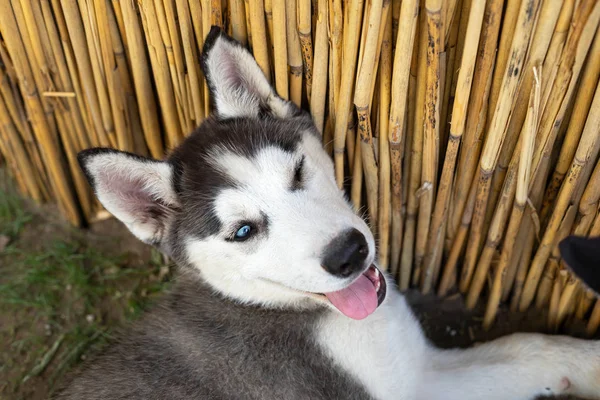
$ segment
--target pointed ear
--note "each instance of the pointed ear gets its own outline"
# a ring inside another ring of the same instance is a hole
[[[215,112],[219,117],[225,118],[248,117],[261,117],[268,115],[279,118],[285,118],[301,113],[300,109],[290,102],[280,98],[265,76],[257,63],[249,51],[225,33],[218,26],[213,26],[205,41],[203,52],[203,69],[210,90]]]
[[[569,236],[561,241],[559,245],[561,256],[573,274],[577,277],[588,287],[596,293],[600,295],[600,237],[590,238],[573,236]]]
[[[78,154],[78,160],[99,200],[106,209],[126,225],[133,234],[144,242],[155,245],[159,245],[165,234],[167,229],[178,206],[178,201],[173,184],[173,166],[167,162],[146,159],[135,155],[110,149],[95,148],[83,151]]]

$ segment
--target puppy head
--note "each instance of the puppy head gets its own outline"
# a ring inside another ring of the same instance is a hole
[[[203,64],[215,112],[164,161],[144,159],[131,154],[105,149],[94,149],[81,152],[79,159],[100,201],[141,240],[154,245],[197,273],[218,292],[240,301],[276,306],[306,306],[320,304],[333,307],[353,318],[363,318],[373,312],[385,294],[385,280],[374,266],[375,248],[373,236],[364,221],[357,217],[336,183],[331,159],[322,148],[321,139],[309,115],[278,96],[249,52],[217,28],[213,28],[205,41]]]

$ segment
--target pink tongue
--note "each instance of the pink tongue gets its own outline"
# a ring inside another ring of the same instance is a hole
[[[366,276],[361,275],[353,284],[346,288],[339,291],[329,293],[325,293],[330,302],[345,315],[351,318],[359,320],[365,318],[369,315],[374,312],[378,304],[377,293],[373,284]]]

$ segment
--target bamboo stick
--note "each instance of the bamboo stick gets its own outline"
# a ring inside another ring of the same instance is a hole
[[[315,41],[315,54],[319,55],[314,59],[314,75],[313,80],[314,84],[314,88],[311,95],[310,110],[318,130],[322,133],[324,132],[325,110],[325,104],[327,88],[327,83],[329,59],[328,29],[328,7],[327,0],[318,0],[318,15],[316,24]]]
[[[253,42],[252,48],[255,59],[269,82],[271,81],[271,72],[267,44],[267,36],[265,22],[265,15],[264,4],[262,0],[248,0]],[[292,15],[288,14],[288,18],[292,18]],[[211,0],[211,4],[215,2],[215,0]]]
[[[364,25],[363,31],[367,31],[361,64],[359,68],[355,91],[354,102],[356,107],[361,145],[361,155],[365,177],[369,215],[372,226],[377,227],[378,209],[378,169],[374,146],[370,116],[371,88],[374,80],[375,64],[378,51],[377,45],[383,5],[383,0],[373,0],[369,12],[368,24]]]
[[[506,234],[499,262],[488,301],[483,323],[484,329],[489,329],[496,315],[501,298],[503,282],[508,268],[510,252],[514,245],[525,207],[530,183],[532,156],[539,115],[541,96],[541,71],[534,69],[535,83],[531,90],[526,121],[523,130],[522,146],[516,145],[520,151],[515,151],[515,158],[518,158],[518,175],[516,181],[516,191],[509,224]],[[472,308],[475,302],[473,298],[479,296],[483,283],[483,279],[487,274],[488,266],[478,266],[475,278],[479,275],[479,279],[475,279],[469,291],[470,299],[467,306]],[[492,229],[496,228],[495,237],[491,231],[485,247],[495,249],[503,230],[498,224],[492,223]]]
[[[539,309],[546,307],[551,298],[553,282],[560,279],[558,275],[560,254],[558,250],[558,243],[569,235],[576,216],[577,208],[571,204],[567,209],[561,222],[553,244],[552,252],[547,262],[547,266],[541,278],[536,295],[536,307]],[[553,326],[556,319],[558,301],[550,307],[549,320],[549,327]]]
[[[400,269],[403,271],[412,271],[412,284],[416,285],[420,276],[418,269],[413,270],[416,224],[417,213],[419,204],[418,201],[418,192],[421,180],[422,154],[423,146],[424,110],[426,87],[426,72],[427,66],[426,62],[427,46],[427,28],[425,12],[420,12],[418,54],[417,60],[418,64],[417,72],[415,108],[410,157],[410,173],[408,185],[406,211],[404,233]]]
[[[470,284],[475,268],[475,264],[479,254],[482,231],[492,175],[498,160],[501,147],[505,139],[505,129],[511,110],[511,102],[515,95],[525,59],[528,44],[536,17],[539,1],[535,0],[523,0],[519,14],[511,49],[496,107],[485,144],[482,152],[480,164],[480,179],[477,185],[477,193],[466,255],[461,276],[460,289],[465,294]]]
[[[180,123],[180,119],[177,112],[177,108],[171,76],[167,62],[167,56],[161,36],[160,31],[153,4],[149,1],[141,2],[138,1],[138,5],[142,19],[142,23],[145,33],[149,56],[161,111],[163,115],[166,133],[166,148],[172,148],[178,144],[183,136]]]
[[[600,126],[600,119],[596,121],[600,112],[596,112],[594,104],[592,104],[592,110],[584,128],[579,146],[569,172],[571,175],[567,185],[563,185],[559,194],[556,206],[537,252],[532,262],[519,306],[520,310],[525,310],[530,304],[540,279],[543,268],[548,257],[559,224],[567,207],[568,202],[576,186],[579,182],[581,171],[598,150],[595,147],[600,141],[592,139],[594,128],[588,127],[588,123],[596,123],[595,127]],[[551,131],[556,116],[560,114],[559,108],[566,94],[571,78],[577,45],[581,36],[585,23],[592,10],[593,3],[582,0],[576,12],[574,19],[574,26],[565,46],[555,84],[551,90],[549,98],[540,127],[542,138],[541,136],[540,150],[536,152],[537,159],[543,157],[544,152],[550,152],[544,148],[551,148],[555,135]],[[593,146],[585,149],[581,149],[582,144]],[[594,102],[599,95],[597,89]]]
[[[300,41],[296,25],[296,9],[294,1],[286,1],[286,23],[287,45],[289,72],[290,73],[289,80],[290,89],[289,90],[289,97],[291,101],[300,107],[302,100],[302,71],[303,67]]]
[[[427,246],[427,251],[423,264],[423,293],[428,293],[431,289],[433,283],[434,261],[442,252],[444,233],[443,227],[447,216],[454,172],[460,143],[465,127],[467,107],[469,100],[477,53],[478,49],[477,45],[481,31],[485,8],[485,2],[478,2],[471,6],[465,44],[466,47],[461,62],[456,94],[453,107],[449,142],[436,199]]]
[[[484,224],[484,232],[489,229],[496,205],[507,171],[508,166],[514,151],[526,114],[528,100],[534,76],[530,73],[535,66],[543,63],[562,5],[560,1],[543,2],[540,8],[539,15],[524,68],[525,73],[519,86],[516,98],[513,103],[513,108],[506,132],[506,139],[502,147],[492,181],[490,192],[490,197]]]
[[[403,131],[406,123],[406,119],[411,117],[407,113],[409,83],[413,49],[415,45],[415,35],[417,26],[419,5],[417,0],[404,0],[401,5],[399,17],[405,30],[398,33],[395,50],[391,86],[391,102],[388,139],[390,148],[392,189],[391,198],[392,206],[391,253],[392,270],[398,269],[403,224],[401,211],[402,205],[402,161],[403,151],[402,147],[403,137]],[[400,289],[404,291],[409,287],[410,265],[406,263],[400,270]]]
[[[542,215],[548,215],[571,163],[576,150],[576,146],[580,139],[583,129],[591,104],[593,96],[593,90],[581,90],[575,100],[573,111],[556,166],[544,196],[544,202],[542,210]],[[600,75],[600,57],[590,57],[588,62],[585,67],[581,80],[580,88],[592,88],[597,85]],[[600,51],[600,37],[597,35],[590,50],[590,54],[598,54]]]
[[[426,59],[427,67],[424,115],[423,144],[423,158],[421,172],[421,191],[419,199],[419,204],[414,255],[414,262],[420,274],[416,277],[421,281],[421,289],[423,289],[422,261],[425,255],[427,240],[432,212],[435,189],[439,147],[440,129],[441,90],[440,85],[440,54],[442,46],[440,42],[442,34],[442,23],[441,18],[442,4],[441,0],[426,0],[425,4],[427,31],[428,35]]]
[[[144,47],[144,40],[138,18],[137,17],[134,3],[129,1],[125,1],[121,3],[121,11],[123,16],[129,49],[134,85],[145,139],[152,156],[158,158],[162,156],[164,151],[160,133],[160,128],[158,120],[158,114],[152,88],[148,66],[148,61]]]
[[[497,102],[503,85],[504,76],[511,51],[513,40],[516,37],[515,32],[519,19],[522,14],[523,4],[526,0],[507,0],[504,10],[504,14],[502,26],[502,30],[497,48],[497,56],[492,81],[492,86],[490,92],[488,113],[487,120],[487,124],[488,130],[495,114]]]
[[[586,334],[590,337],[596,334],[597,331],[600,326],[600,301],[596,299],[596,302],[589,320],[588,324],[586,328]]]
[[[345,61],[342,67],[342,72],[340,84],[340,95],[336,107],[336,116],[334,136],[334,156],[336,176],[336,181],[341,189],[343,185],[344,169],[344,147],[346,136],[346,129],[348,122],[348,114],[347,112],[350,108],[352,92],[352,79],[354,78],[356,66],[356,57],[358,49],[356,36],[349,33],[348,38],[344,43],[343,57]],[[363,0],[353,0],[349,3],[348,32],[360,32],[360,17],[363,5]]]
[[[273,0],[273,10],[274,22],[272,39],[274,47],[274,59],[275,81],[276,90],[281,97],[287,100],[289,98],[288,87],[289,89],[287,65],[288,63],[287,56],[286,17],[285,0]]]
[[[469,99],[467,118],[462,148],[460,152],[453,195],[454,211],[450,216],[447,232],[447,241],[452,242],[459,228],[462,216],[478,161],[483,140],[483,134],[486,123],[488,99],[491,87],[497,39],[499,34],[502,9],[502,1],[491,1],[486,3],[486,7],[475,71],[473,79],[473,93]]]
[[[465,248],[465,244],[474,209],[477,188],[476,184],[479,180],[480,170],[477,170],[474,177],[462,217],[460,226],[456,234],[450,250],[444,271],[441,280],[438,291],[438,296],[442,297],[446,295],[455,277],[458,262],[461,255]]]
[[[396,277],[398,264],[389,265],[390,235],[390,225],[392,224],[391,203],[391,171],[390,144],[388,139],[390,112],[393,52],[392,43],[392,19],[389,15],[385,24],[385,30],[381,48],[381,60],[379,64],[379,92],[380,96],[379,119],[379,186],[378,190],[379,196],[379,203],[378,207],[379,213],[378,225],[379,248],[379,265],[388,270]]]
[[[301,47],[304,72],[305,86],[307,98],[310,103],[311,100],[313,73],[313,55],[312,34],[311,30],[312,26],[311,5],[311,0],[297,0],[297,17],[298,31]]]
[[[247,32],[244,1],[242,0],[229,0],[228,4],[230,13],[230,24],[232,31],[232,37],[244,45],[244,46],[248,44]]]

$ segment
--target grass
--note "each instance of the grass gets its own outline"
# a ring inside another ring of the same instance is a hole
[[[163,264],[160,255],[154,251],[149,261],[140,266],[139,260],[133,260],[129,254],[110,254],[97,248],[86,235],[69,230],[49,229],[46,221],[17,196],[10,185],[0,183],[0,235],[8,237],[9,243],[4,249],[0,248],[0,398],[46,398],[57,388],[67,372],[88,356],[91,350],[100,349],[117,327],[137,317],[158,293],[164,289],[168,267]]]

